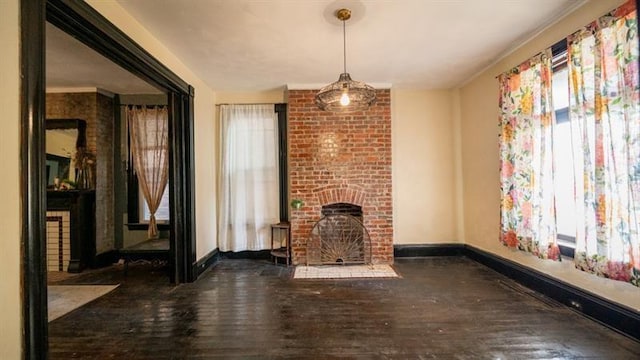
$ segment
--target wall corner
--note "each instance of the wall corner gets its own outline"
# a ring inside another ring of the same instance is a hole
[[[454,209],[456,222],[455,227],[455,233],[457,241],[462,243],[466,243],[464,225],[464,204],[463,181],[462,152],[462,119],[461,96],[461,92],[460,88],[455,88],[450,91],[451,101],[451,112],[453,139],[454,177]]]

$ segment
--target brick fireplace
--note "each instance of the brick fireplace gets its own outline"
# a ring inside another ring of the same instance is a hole
[[[314,103],[315,90],[288,90],[288,121],[289,199],[300,199],[304,201],[303,208],[290,210],[293,264],[304,264],[306,259],[306,242],[312,227],[322,216],[322,207],[334,204],[350,204],[361,207],[363,224],[368,229],[371,240],[372,262],[378,264],[393,264],[392,174],[390,90],[377,90],[377,103],[367,111],[345,114],[320,111]]]

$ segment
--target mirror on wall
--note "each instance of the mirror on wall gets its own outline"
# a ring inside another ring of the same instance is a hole
[[[77,177],[75,160],[77,156],[78,149],[86,149],[86,121],[79,119],[46,119],[46,169],[47,187],[52,189],[56,185],[56,177],[58,182],[69,180],[75,182]]]

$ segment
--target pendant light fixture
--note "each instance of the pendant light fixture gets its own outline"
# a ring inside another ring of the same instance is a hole
[[[349,112],[366,110],[375,102],[376,98],[375,89],[371,86],[363,82],[352,80],[346,69],[346,21],[350,19],[352,12],[348,9],[340,9],[336,11],[335,16],[342,21],[343,29],[343,73],[340,74],[338,81],[321,88],[315,97],[315,101],[318,107],[322,110],[336,112]]]

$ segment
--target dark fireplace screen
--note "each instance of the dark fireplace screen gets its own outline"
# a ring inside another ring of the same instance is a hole
[[[371,264],[371,243],[368,231],[363,225],[361,207],[353,204],[338,203],[322,206],[322,217],[312,228],[307,244],[307,265],[314,265],[337,264],[341,265],[354,264]]]

